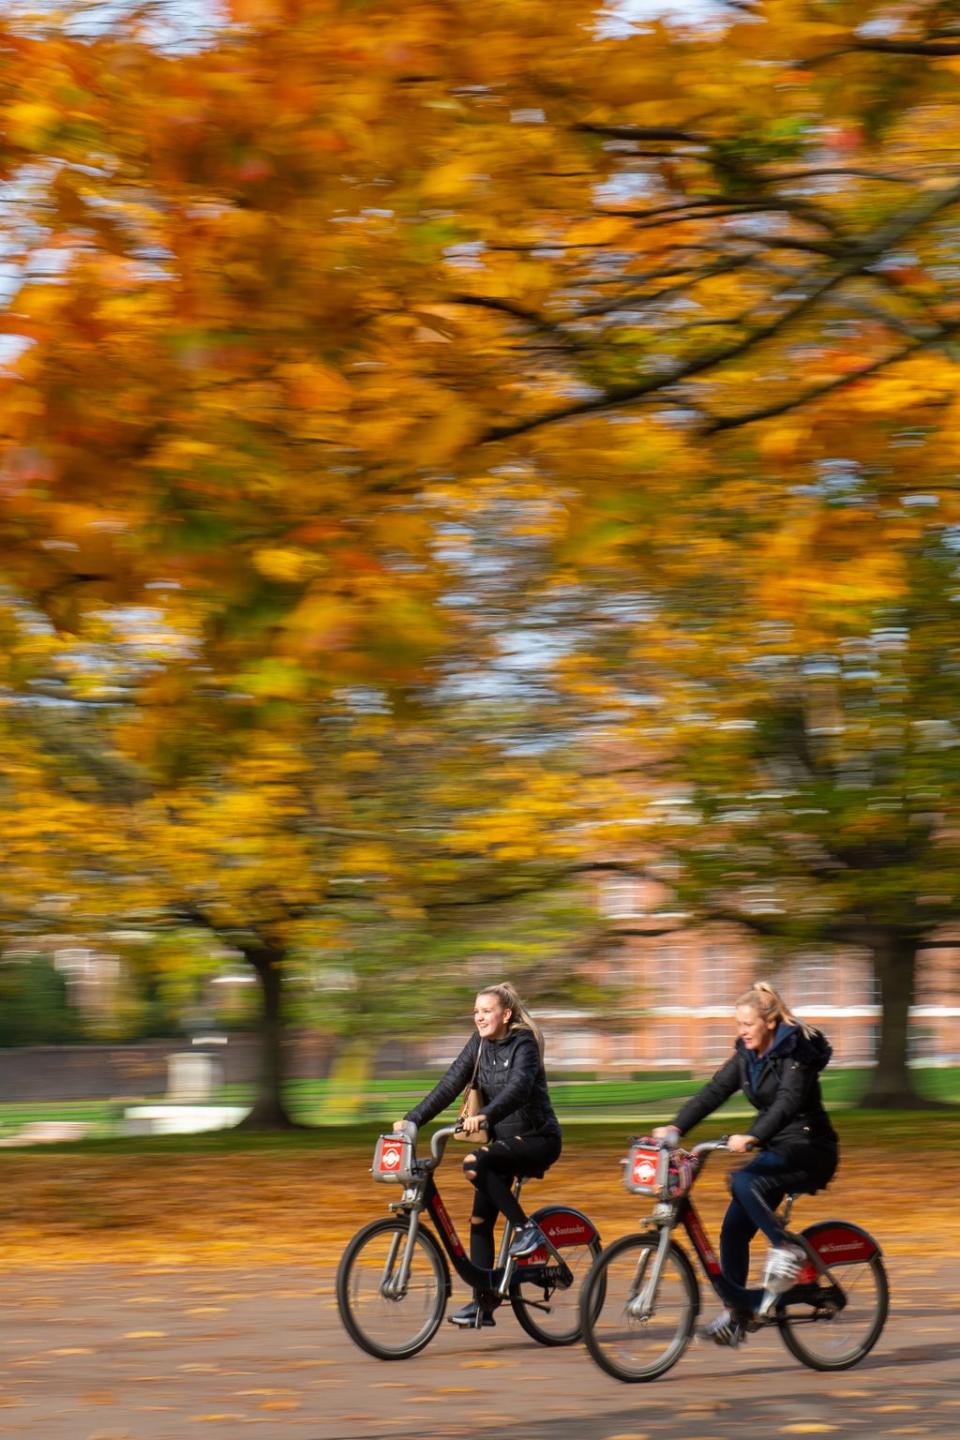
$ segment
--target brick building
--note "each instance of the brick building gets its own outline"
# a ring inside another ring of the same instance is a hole
[[[831,949],[790,956],[774,969],[758,955],[749,934],[736,926],[689,927],[685,915],[664,910],[663,888],[645,880],[620,875],[603,878],[597,904],[617,938],[601,978],[619,1000],[601,1023],[584,1016],[551,1030],[551,1067],[614,1071],[676,1068],[707,1072],[729,1054],[735,1033],[733,1011],[738,996],[760,975],[772,979],[799,1015],[827,1031],[834,1047],[834,1064],[867,1065],[875,1058],[879,1015],[878,994],[867,954]],[[933,949],[922,959],[912,1020],[912,1052],[916,1063],[960,1065],[960,938],[955,948]]]

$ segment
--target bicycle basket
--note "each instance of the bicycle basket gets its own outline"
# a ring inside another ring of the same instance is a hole
[[[692,1156],[684,1150],[671,1151],[646,1137],[632,1143],[624,1164],[624,1184],[629,1192],[664,1200],[677,1198],[687,1193],[694,1179],[694,1166]]]
[[[382,1134],[377,1140],[371,1172],[375,1180],[382,1182],[407,1184],[412,1178],[413,1170],[413,1143],[410,1137],[401,1133]]]

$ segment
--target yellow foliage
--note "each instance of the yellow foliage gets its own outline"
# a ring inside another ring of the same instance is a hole
[[[279,698],[293,700],[302,698],[309,687],[309,675],[295,663],[277,658],[265,658],[239,676],[239,685],[253,696],[263,698]]]
[[[297,407],[327,411],[340,411],[349,407],[352,396],[351,386],[343,376],[329,367],[313,362],[304,361],[281,366],[278,371],[278,376],[285,380],[292,403]]]
[[[627,222],[619,217],[601,217],[575,223],[567,231],[564,238],[566,243],[572,245],[602,245],[624,238],[628,232]]]
[[[425,465],[441,464],[456,455],[479,431],[482,423],[478,414],[472,407],[458,401],[451,400],[443,412],[425,425],[414,430],[408,442],[413,460]]]
[[[312,570],[312,558],[308,551],[289,548],[276,547],[257,550],[253,557],[256,568],[268,578],[283,583],[296,583]]]
[[[420,196],[426,202],[457,200],[471,191],[475,182],[476,161],[473,155],[468,153],[427,171],[420,183]]]
[[[382,758],[377,751],[369,749],[346,750],[341,757],[340,764],[347,773],[372,773],[380,767]]]
[[[800,422],[788,420],[765,429],[757,441],[757,449],[763,459],[779,463],[791,461],[796,457],[798,451],[809,434],[809,427]]]
[[[54,105],[40,100],[24,100],[8,106],[5,112],[5,122],[9,139],[13,144],[29,150],[39,149],[48,137],[49,132],[57,127],[61,118],[59,111]]]
[[[296,649],[301,653],[322,652],[338,649],[351,640],[357,617],[354,607],[341,597],[318,588],[310,590],[284,621],[284,627]]]

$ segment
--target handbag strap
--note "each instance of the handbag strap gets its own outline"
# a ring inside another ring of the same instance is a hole
[[[481,1037],[478,1046],[478,1050],[473,1072],[467,1089],[473,1088],[476,1084],[483,1042]]]

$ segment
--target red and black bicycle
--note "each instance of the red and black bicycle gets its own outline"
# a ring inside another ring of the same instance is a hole
[[[435,1174],[455,1127],[445,1127],[432,1135],[430,1157],[417,1161],[414,1140],[401,1132],[379,1137],[372,1172],[377,1180],[403,1184],[401,1197],[389,1205],[393,1214],[366,1225],[350,1240],[339,1265],[336,1287],[339,1315],[350,1337],[366,1352],[384,1361],[413,1357],[429,1343],[440,1326],[451,1291],[450,1264],[465,1283],[478,1291],[482,1307],[493,1309],[508,1300],[520,1325],[533,1339],[546,1346],[573,1345],[580,1337],[579,1286],[602,1247],[595,1227],[581,1211],[560,1204],[543,1207],[532,1216],[547,1238],[547,1245],[517,1260],[508,1254],[514,1228],[505,1224],[495,1268],[484,1270],[471,1263],[436,1186]],[[424,1214],[432,1219],[437,1235],[422,1226]],[[522,1181],[516,1181],[513,1193],[519,1194]]]
[[[584,1340],[597,1365],[623,1382],[647,1382],[665,1373],[679,1360],[691,1339],[700,1309],[700,1287],[690,1259],[672,1236],[681,1225],[709,1282],[723,1303],[720,1266],[689,1193],[711,1152],[726,1148],[724,1139],[701,1144],[686,1152],[654,1140],[635,1140],[626,1161],[625,1182],[631,1192],[648,1196],[655,1202],[645,1230],[617,1240],[599,1256],[581,1290],[581,1315]],[[889,1307],[888,1283],[879,1245],[862,1227],[842,1220],[824,1220],[796,1233],[787,1231],[787,1239],[805,1252],[807,1260],[795,1284],[780,1297],[768,1316],[750,1322],[748,1329],[774,1325],[789,1351],[806,1366],[827,1372],[855,1366],[870,1352],[882,1333]],[[796,1196],[790,1195],[782,1218],[787,1224]]]

